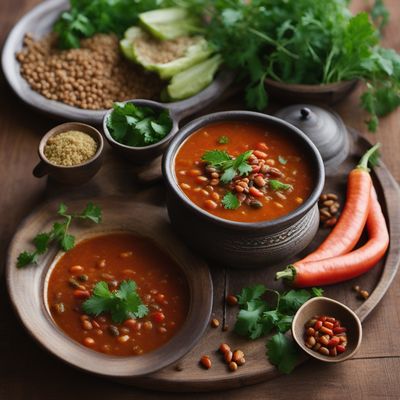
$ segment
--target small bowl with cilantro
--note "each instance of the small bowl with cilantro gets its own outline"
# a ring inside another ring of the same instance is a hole
[[[175,133],[178,131],[178,121],[174,119],[170,110],[165,106],[160,103],[148,100],[133,100],[123,103],[114,103],[113,108],[106,113],[103,122],[103,129],[107,140],[112,147],[135,164],[145,164],[150,162],[155,158],[163,153],[163,152]]]
[[[165,153],[163,171],[167,186],[167,206],[172,225],[190,246],[209,258],[217,260],[226,265],[234,267],[264,266],[276,263],[304,249],[314,237],[318,226],[317,202],[324,183],[324,169],[321,157],[315,146],[300,130],[280,119],[264,114],[245,111],[227,111],[204,116],[188,124],[178,132]]]

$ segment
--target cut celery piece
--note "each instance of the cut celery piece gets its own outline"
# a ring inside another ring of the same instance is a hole
[[[148,34],[139,28],[137,27],[132,27],[126,31],[124,39],[121,40],[120,45],[122,52],[128,59],[141,65],[147,70],[157,72],[162,79],[168,79],[198,63],[208,58],[212,53],[207,41],[201,36],[190,38],[192,44],[188,45],[183,55],[171,61],[164,63],[156,63],[152,61],[149,53],[144,54],[142,49],[139,45],[140,40],[148,38]],[[149,42],[147,46],[151,46],[151,42]]]
[[[187,10],[180,8],[168,8],[164,9],[160,9],[146,12],[139,15],[140,24],[154,36],[159,39],[164,40],[174,39],[180,36],[185,36],[197,31],[199,28],[199,23],[198,19],[190,15]]]
[[[220,55],[216,55],[207,60],[195,65],[188,69],[174,76],[171,81],[166,90],[169,99],[173,101],[180,100],[193,96],[209,85],[213,80],[215,74],[222,62],[222,58]]]

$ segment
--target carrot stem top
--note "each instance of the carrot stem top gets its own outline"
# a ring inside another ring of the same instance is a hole
[[[369,172],[368,164],[372,165],[370,166],[375,166],[377,163],[379,159],[379,153],[378,149],[380,148],[381,144],[377,143],[366,152],[362,157],[358,165],[357,164],[357,169],[361,169],[366,171]]]

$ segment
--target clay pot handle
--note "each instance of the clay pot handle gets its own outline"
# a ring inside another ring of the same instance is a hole
[[[32,172],[33,174],[36,178],[40,178],[48,174],[48,172],[46,163],[41,160],[35,167]]]

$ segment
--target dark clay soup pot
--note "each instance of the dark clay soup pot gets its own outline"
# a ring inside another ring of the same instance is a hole
[[[172,140],[163,158],[163,173],[167,189],[167,207],[172,226],[185,242],[189,246],[205,257],[228,267],[243,268],[260,267],[276,264],[294,256],[308,246],[313,239],[317,231],[319,223],[318,200],[324,185],[324,168],[322,159],[316,147],[301,130],[282,120],[272,116],[260,113],[245,111],[227,111],[205,115],[189,123],[181,129]],[[179,187],[175,173],[175,158],[183,142],[191,135],[207,125],[231,121],[246,122],[261,125],[279,132],[301,149],[305,160],[310,164],[314,186],[308,198],[294,210],[283,216],[272,220],[257,222],[238,222],[225,219],[215,216],[194,204]]]

